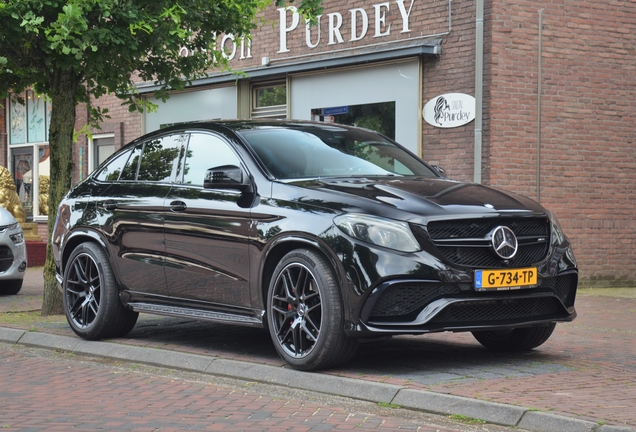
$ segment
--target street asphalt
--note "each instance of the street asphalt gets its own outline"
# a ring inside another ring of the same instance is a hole
[[[85,341],[75,336],[62,317],[50,320],[8,320],[0,328],[0,342],[36,347],[98,357],[283,386],[366,401],[397,405],[403,408],[445,415],[456,415],[526,430],[552,432],[584,431],[605,432],[636,432],[636,296],[597,291],[579,294],[576,305],[579,316],[573,323],[559,324],[550,340],[530,353],[518,354],[493,353],[483,348],[467,333],[395,337],[386,341],[363,344],[358,354],[350,364],[337,369],[315,373],[301,372],[289,369],[276,354],[266,331],[191,320],[142,315],[133,331],[125,338],[97,342]],[[17,296],[0,296],[0,312],[10,314],[40,310],[42,301],[43,281],[41,268],[29,268],[22,291]]]

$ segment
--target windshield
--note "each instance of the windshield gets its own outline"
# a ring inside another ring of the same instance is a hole
[[[287,129],[274,127],[243,130],[239,132],[250,145],[266,168],[278,179],[292,179],[314,177],[370,176],[385,176],[389,175],[438,177],[424,162],[375,132],[334,127],[304,126]]]

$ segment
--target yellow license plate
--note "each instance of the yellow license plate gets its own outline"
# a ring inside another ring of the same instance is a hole
[[[490,270],[475,270],[475,289],[480,290],[514,289],[519,288],[532,286],[538,284],[538,279],[537,268],[533,267],[532,268],[512,269]]]

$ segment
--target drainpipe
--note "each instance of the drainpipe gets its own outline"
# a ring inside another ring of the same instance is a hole
[[[476,5],[476,49],[475,72],[475,131],[474,166],[474,182],[478,184],[482,182],[482,111],[483,89],[483,60],[484,30],[484,0],[477,0]]]
[[[540,203],[540,198],[541,186],[540,182],[541,162],[541,125],[542,115],[541,111],[542,105],[542,29],[543,9],[539,9],[538,57],[538,90],[537,129],[537,151],[536,184],[536,201]]]

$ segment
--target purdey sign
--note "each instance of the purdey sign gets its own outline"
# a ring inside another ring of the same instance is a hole
[[[328,13],[325,20],[322,15],[316,16],[317,24],[312,27],[308,24],[304,25],[306,47],[313,49],[322,44],[333,45],[345,43],[345,37],[347,42],[354,42],[364,39],[367,35],[372,33],[374,38],[391,35],[393,23],[387,21],[387,15],[391,8],[398,8],[400,17],[396,24],[401,27],[400,33],[409,33],[409,19],[415,0],[411,0],[409,7],[405,6],[405,0],[396,0],[392,2],[384,2],[370,5],[368,10],[364,8],[354,8],[347,10],[350,17],[348,29],[343,26],[343,14],[339,12]],[[285,8],[279,8],[280,46],[278,53],[291,52],[287,47],[287,35],[297,29],[301,18],[294,6]],[[321,29],[324,24],[328,25],[328,42],[321,40]],[[291,22],[287,20],[287,14],[291,12]],[[370,22],[369,17],[371,17],[371,33],[369,28]]]
[[[311,26],[303,20],[296,7],[290,6],[277,9],[278,15],[277,31],[279,40],[276,49],[278,54],[287,54],[296,55],[308,49],[314,54],[328,52],[338,46],[346,47],[356,43],[364,46],[383,41],[391,35],[404,35],[398,39],[410,38],[411,30],[410,25],[422,26],[425,20],[420,18],[416,22],[410,23],[411,16],[418,12],[422,16],[422,7],[429,4],[412,0],[392,0],[376,3],[372,3],[353,8],[325,13],[316,17],[316,24]],[[216,46],[228,60],[245,61],[255,57],[269,56],[266,52],[253,53],[251,40],[238,38],[231,34],[219,35]],[[289,42],[294,37],[302,40],[301,46],[291,47]],[[185,46],[180,52],[183,57],[191,54]],[[436,28],[437,18],[433,18],[430,24]],[[254,40],[259,40],[259,31],[253,34]],[[417,38],[424,37],[420,27]]]
[[[474,120],[475,116],[475,98],[469,95],[460,93],[449,93],[435,97],[427,102],[424,107],[423,117],[426,122],[433,126],[441,128],[450,128],[462,126]]]

